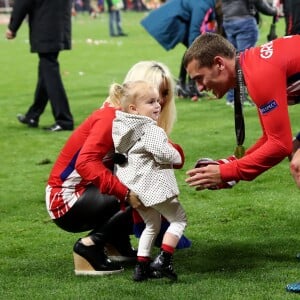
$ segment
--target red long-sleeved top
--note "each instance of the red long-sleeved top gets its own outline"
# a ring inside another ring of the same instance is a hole
[[[113,195],[123,201],[127,192],[127,187],[122,184],[112,172],[112,164],[111,155],[113,152],[112,127],[112,122],[115,117],[115,113],[116,109],[108,106],[97,110],[80,125],[73,133],[61,151],[51,172],[48,181],[48,185],[46,189],[46,203],[49,214],[53,218],[59,218],[67,212],[82,194],[85,190],[88,184],[92,184],[96,186],[101,193]]]
[[[252,180],[265,171],[276,165],[292,152],[292,135],[290,121],[288,113],[288,96],[293,95],[300,96],[300,36],[287,36],[267,43],[261,46],[249,49],[242,53],[240,57],[240,62],[248,92],[253,101],[256,105],[262,129],[262,135],[253,146],[246,151],[246,155],[242,158],[227,164],[220,165],[221,177],[223,181],[238,180]],[[294,91],[291,90],[294,84]]]

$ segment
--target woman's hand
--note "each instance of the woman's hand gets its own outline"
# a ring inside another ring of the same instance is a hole
[[[144,206],[140,200],[139,199],[137,194],[130,190],[128,195],[127,200],[131,207],[135,209],[143,209],[144,207]]]

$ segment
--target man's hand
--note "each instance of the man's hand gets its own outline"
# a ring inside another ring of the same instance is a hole
[[[291,161],[295,153],[300,147],[300,141],[296,138],[294,138],[293,141],[293,148],[292,152],[288,157],[289,160]]]
[[[6,38],[9,39],[14,39],[16,35],[16,34],[9,29],[7,29],[6,32]]]
[[[298,187],[300,188],[300,149],[298,149],[295,153],[291,161],[290,166],[290,170],[293,177]]]
[[[210,158],[202,158],[197,161],[194,169],[188,171],[186,175],[190,175],[190,178],[187,178],[186,181],[191,187],[196,187],[196,190],[210,189],[211,190],[222,189],[227,188],[231,188],[238,182],[234,181],[224,182],[221,178],[220,169],[219,165],[229,163],[237,159],[234,155],[232,155],[225,159],[213,160]]]
[[[222,184],[223,182],[221,179],[220,173],[220,169],[219,165],[211,164],[206,166],[189,170],[187,173],[190,177],[185,180],[191,187],[196,187],[197,190],[202,190],[208,188],[212,189],[216,189],[216,186]]]

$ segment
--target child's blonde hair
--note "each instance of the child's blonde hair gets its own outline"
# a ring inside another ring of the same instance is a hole
[[[153,85],[146,81],[140,80],[136,81],[131,81],[123,83],[122,85],[117,83],[113,83],[110,87],[109,94],[109,98],[116,103],[119,103],[123,111],[128,112],[128,108],[130,104],[136,104],[139,99],[144,99],[142,98],[148,97],[149,93],[154,90],[157,90]]]

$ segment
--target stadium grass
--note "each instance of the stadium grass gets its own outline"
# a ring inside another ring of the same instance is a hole
[[[23,25],[14,41],[0,40],[0,63],[1,67],[0,94],[1,103],[0,118],[1,159],[0,176],[0,235],[1,239],[0,254],[0,265],[1,299],[202,299],[296,299],[297,295],[289,294],[285,291],[285,284],[300,280],[300,264],[294,257],[300,249],[300,239],[298,231],[300,224],[299,213],[300,209],[299,194],[291,178],[287,159],[252,182],[242,182],[230,190],[196,192],[185,184],[185,173],[199,157],[220,158],[232,154],[235,144],[233,114],[232,108],[225,105],[225,100],[213,101],[205,98],[198,102],[177,99],[178,119],[171,138],[182,145],[186,154],[185,168],[176,172],[181,192],[181,201],[187,212],[189,225],[185,233],[193,242],[191,249],[176,251],[174,264],[180,280],[173,285],[166,279],[135,283],[131,279],[133,267],[128,265],[122,274],[105,277],[76,277],[73,272],[72,248],[75,241],[82,234],[73,234],[62,231],[51,222],[45,208],[44,189],[48,175],[54,161],[70,132],[48,133],[38,129],[30,129],[16,122],[16,114],[25,112],[31,102],[37,75],[37,56],[29,53],[27,25]],[[80,124],[106,97],[109,85],[114,81],[121,82],[129,68],[138,61],[152,59],[167,63],[176,78],[185,48],[180,45],[168,53],[147,34],[138,23],[145,13],[125,12],[123,16],[124,31],[130,34],[125,38],[108,38],[108,19],[106,13],[95,19],[80,15],[73,19],[73,49],[60,54],[61,70],[76,124]],[[255,109],[251,107],[245,107],[246,129],[246,146],[250,145],[261,133]],[[299,130],[299,106],[292,106],[290,110],[293,133]],[[265,42],[272,18],[263,18],[259,43]],[[54,123],[48,106],[40,121],[41,126]],[[282,35],[284,31],[284,22],[279,20],[277,34]],[[0,29],[4,32],[6,25],[0,25]],[[132,238],[133,245],[137,245],[137,240]],[[157,253],[158,249],[154,249],[153,254]]]

